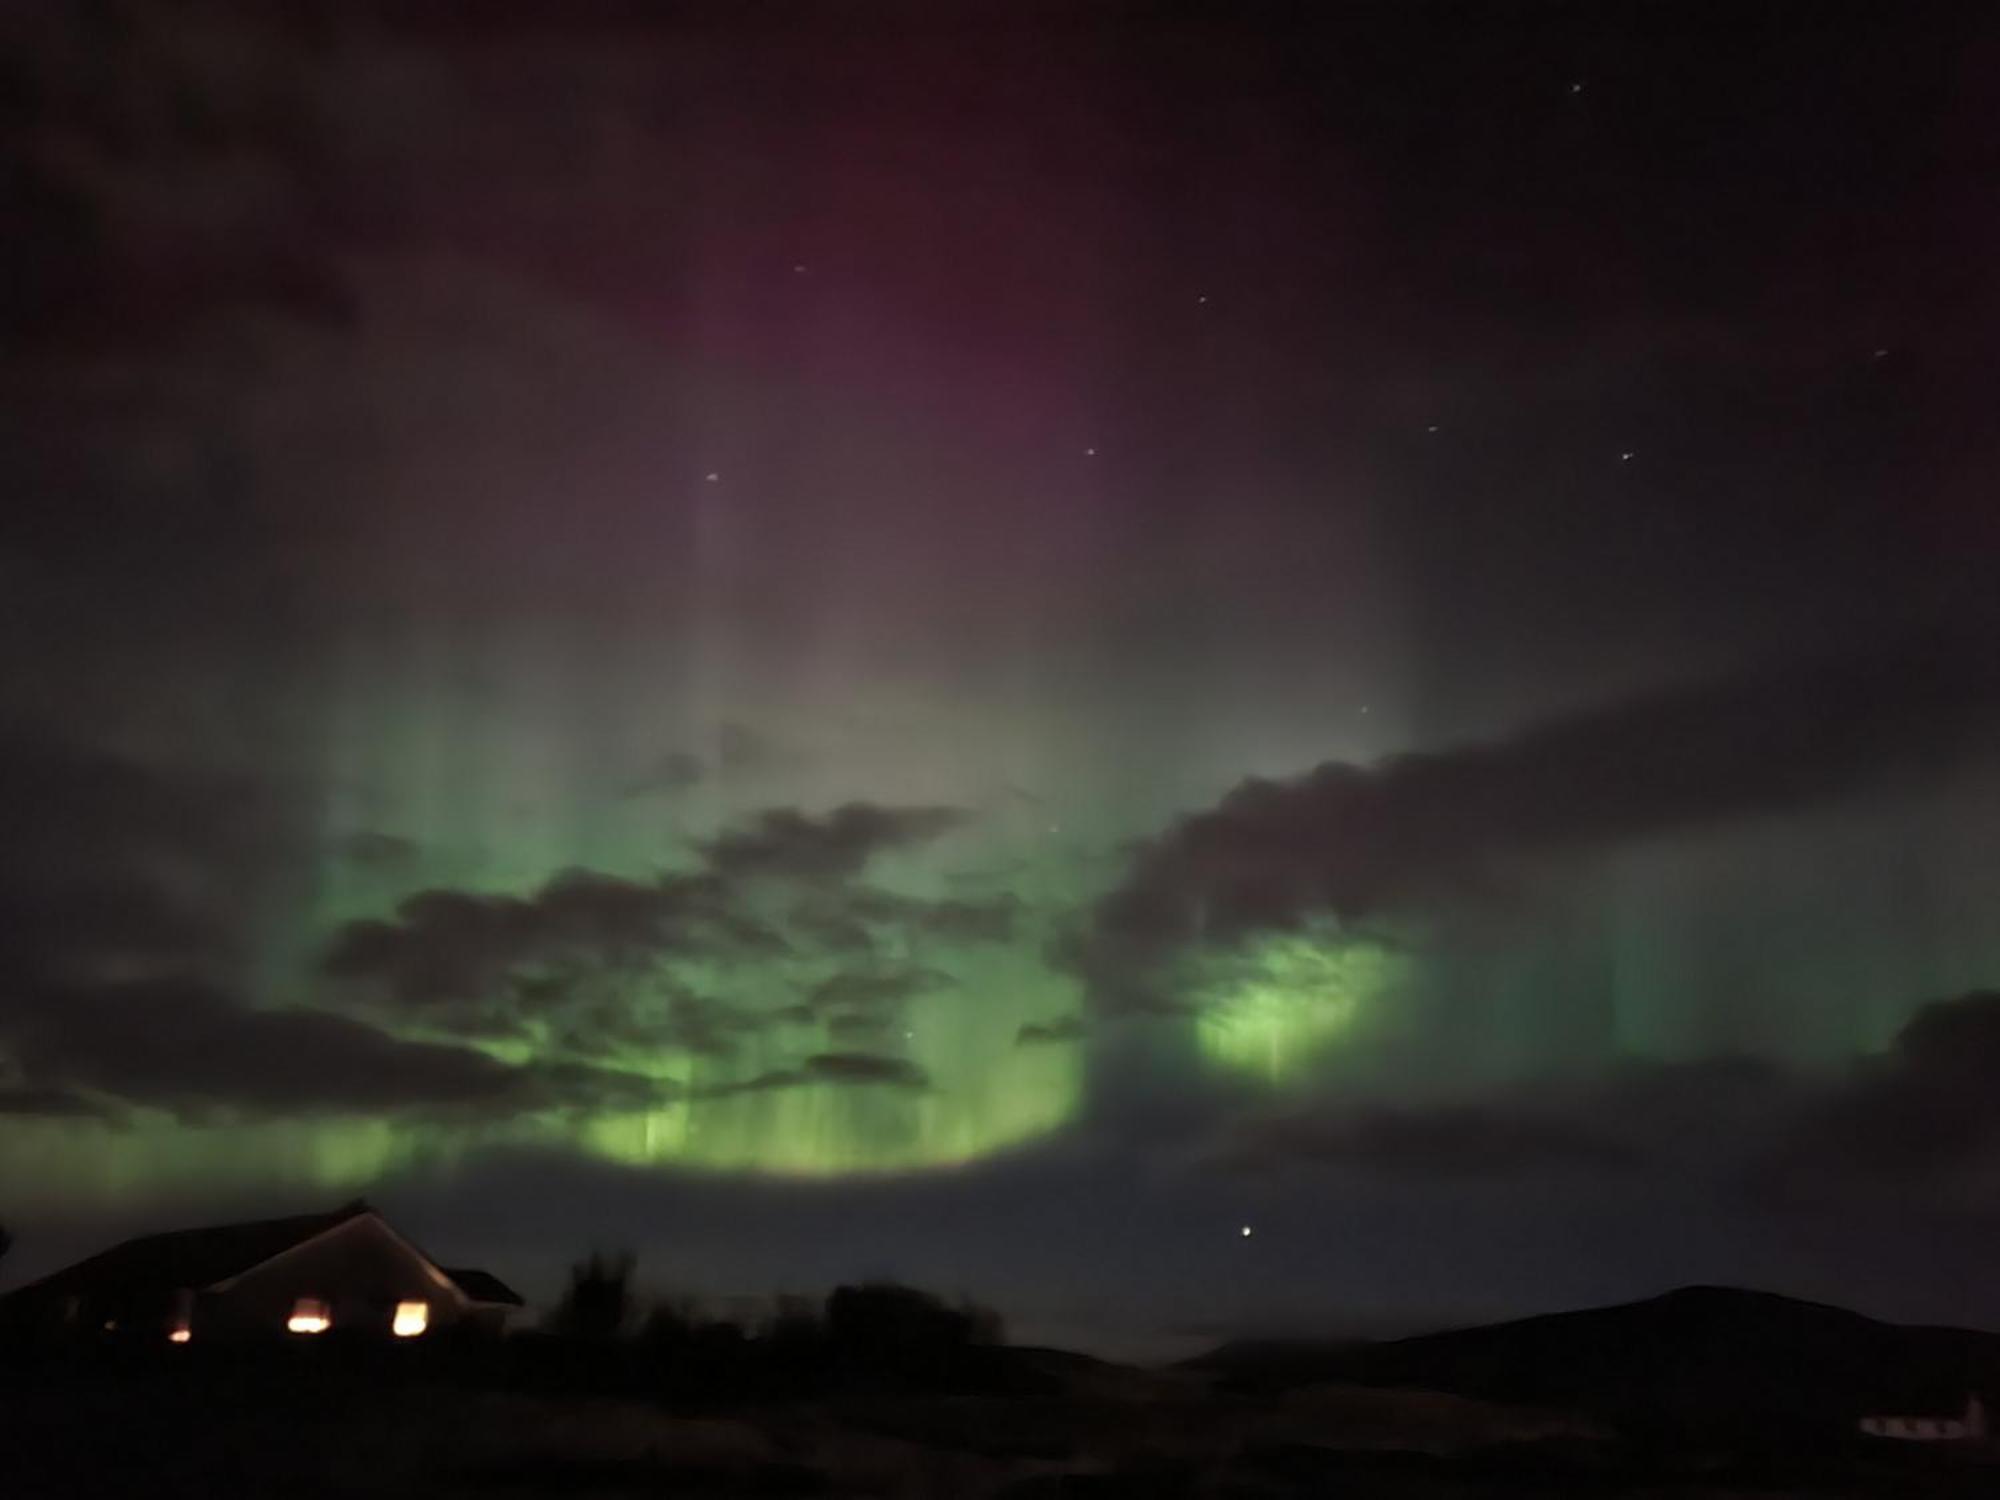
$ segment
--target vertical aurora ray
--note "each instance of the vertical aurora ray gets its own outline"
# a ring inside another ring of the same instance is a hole
[[[1182,992],[1196,1009],[1195,1030],[1200,1053],[1212,1065],[1249,1075],[1276,1089],[1312,1080],[1323,1072],[1329,1052],[1343,1044],[1372,1008],[1391,1000],[1408,967],[1403,957],[1377,940],[1345,933],[1332,921],[1318,921],[1298,930],[1259,934],[1228,949],[1195,954],[1182,964]]]

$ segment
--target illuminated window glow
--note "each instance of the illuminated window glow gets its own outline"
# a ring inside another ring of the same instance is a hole
[[[414,1337],[424,1333],[428,1325],[428,1304],[423,1301],[402,1301],[396,1306],[392,1328],[393,1334],[398,1337]]]
[[[313,1298],[301,1298],[296,1301],[286,1326],[290,1332],[305,1334],[316,1334],[326,1331],[331,1325],[330,1308],[324,1300]]]
[[[173,1328],[168,1335],[170,1342],[177,1344],[184,1344],[191,1341],[191,1328],[183,1323]]]

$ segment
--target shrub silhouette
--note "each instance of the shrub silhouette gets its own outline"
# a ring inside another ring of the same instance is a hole
[[[836,1360],[846,1368],[876,1375],[928,1380],[949,1380],[966,1365],[969,1350],[1000,1341],[998,1315],[969,1305],[951,1306],[929,1293],[891,1282],[837,1287],[826,1300],[824,1317],[825,1337]]]
[[[604,1342],[616,1338],[628,1328],[634,1309],[631,1285],[636,1260],[629,1252],[613,1255],[593,1251],[587,1259],[571,1266],[569,1283],[551,1321],[555,1331],[570,1338]]]

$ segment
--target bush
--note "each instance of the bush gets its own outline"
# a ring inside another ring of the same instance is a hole
[[[634,1311],[631,1284],[636,1261],[630,1253],[611,1255],[594,1251],[586,1260],[571,1267],[569,1284],[552,1318],[555,1331],[568,1337],[596,1341],[613,1340],[625,1331]]]

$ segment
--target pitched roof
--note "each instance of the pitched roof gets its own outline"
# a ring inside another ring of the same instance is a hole
[[[525,1303],[520,1295],[491,1273],[476,1268],[441,1268],[468,1298],[476,1302],[521,1307]]]
[[[123,1297],[165,1296],[181,1288],[203,1288],[252,1268],[351,1219],[374,1212],[364,1201],[356,1200],[331,1212],[166,1232],[130,1239],[19,1289],[10,1296],[20,1297],[117,1295]]]

